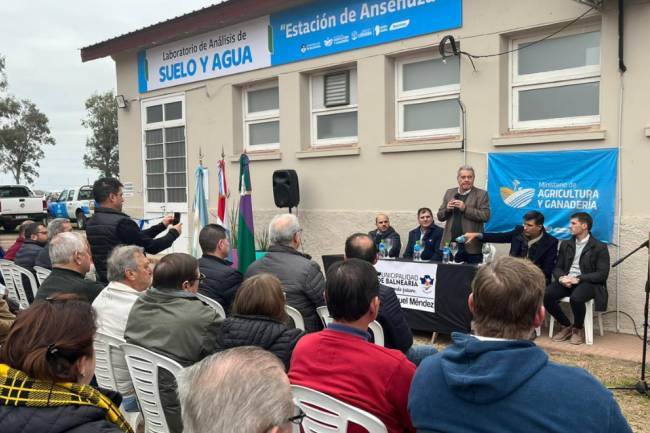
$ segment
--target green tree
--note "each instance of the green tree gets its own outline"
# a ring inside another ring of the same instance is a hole
[[[87,112],[87,117],[82,120],[82,125],[91,130],[92,136],[86,139],[86,152],[83,158],[85,167],[98,169],[104,177],[117,177],[119,173],[119,154],[118,143],[117,112],[118,108],[113,91],[106,91],[108,92],[93,95],[85,101],[85,105]]]
[[[6,173],[10,172],[18,185],[23,178],[30,184],[39,176],[38,169],[44,156],[43,145],[55,145],[55,139],[51,136],[47,116],[38,110],[34,103],[26,99],[18,100],[9,95],[5,99],[8,107],[13,108],[6,114],[0,130],[0,170]]]

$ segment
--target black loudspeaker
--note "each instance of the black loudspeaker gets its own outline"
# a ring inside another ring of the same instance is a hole
[[[298,176],[295,170],[275,170],[272,177],[273,183],[273,190],[275,205],[280,208],[291,208],[295,207],[299,204],[300,198]]]

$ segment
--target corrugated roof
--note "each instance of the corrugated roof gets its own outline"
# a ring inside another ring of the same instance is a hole
[[[173,40],[224,27],[296,6],[312,2],[314,0],[275,0],[271,1],[249,0],[228,0],[136,30],[81,48],[81,58],[84,62],[113,55],[123,51],[157,45]]]

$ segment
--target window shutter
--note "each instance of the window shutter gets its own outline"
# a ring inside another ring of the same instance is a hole
[[[326,74],[324,77],[324,103],[325,107],[331,107],[349,105],[350,101],[350,93],[349,70]]]

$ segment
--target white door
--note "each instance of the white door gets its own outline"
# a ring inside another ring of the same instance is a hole
[[[165,253],[174,252],[189,252],[188,219],[188,174],[186,157],[187,153],[184,112],[185,114],[184,94],[144,100],[142,105],[144,160],[144,169],[145,201],[144,218],[150,222],[145,227],[159,223],[164,215],[180,212],[183,225],[183,233]]]

